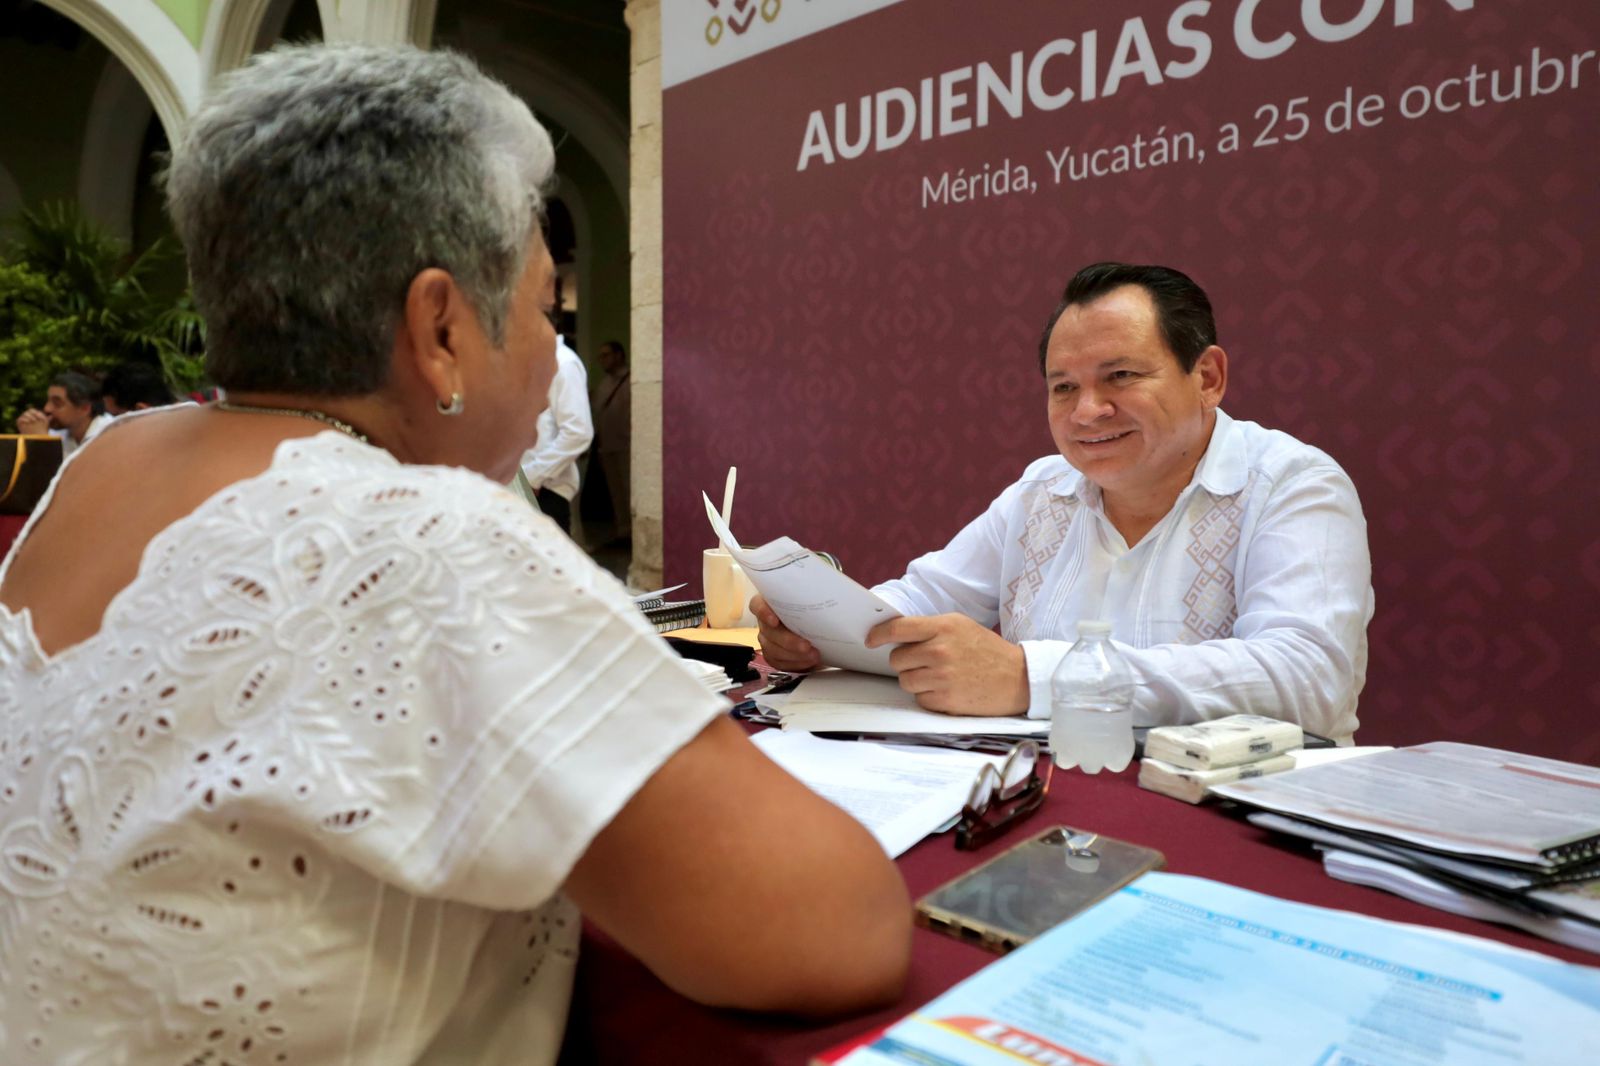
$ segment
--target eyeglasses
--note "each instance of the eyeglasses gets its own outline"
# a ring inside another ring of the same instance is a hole
[[[1037,771],[1042,749],[1036,741],[1026,740],[1012,747],[998,771],[992,763],[985,763],[977,774],[956,829],[955,847],[960,850],[974,850],[994,839],[1039,808],[1046,797],[1053,772],[1053,761],[1046,761],[1046,774],[1042,779]]]

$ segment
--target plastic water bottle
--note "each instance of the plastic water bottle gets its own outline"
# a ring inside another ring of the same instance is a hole
[[[1133,691],[1132,675],[1128,665],[1109,640],[1111,624],[1100,621],[1082,621],[1078,625],[1079,639],[1059,662],[1051,681],[1052,709],[1050,744],[1057,767],[1080,767],[1087,774],[1097,774],[1103,768],[1117,773],[1128,766],[1134,751],[1131,707]]]

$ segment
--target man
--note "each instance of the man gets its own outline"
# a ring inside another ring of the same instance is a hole
[[[1189,277],[1171,269],[1101,262],[1074,276],[1040,340],[1049,425],[1060,454],[1036,461],[945,548],[913,561],[906,575],[875,590],[904,615],[871,630],[868,646],[898,644],[889,661],[926,709],[956,713],[1049,717],[1051,674],[1072,641],[1078,620],[1105,619],[1136,677],[1135,720],[1142,724],[1193,722],[1246,711],[1296,721],[1312,732],[1343,739],[1353,735],[1367,657],[1365,628],[1373,609],[1366,527],[1353,484],[1331,457],[1282,433],[1232,419],[1220,410],[1229,370],[1206,295]],[[787,629],[759,596],[754,603],[767,660],[783,670],[817,666],[816,649]]]
[[[100,432],[111,420],[111,416],[96,411],[98,394],[95,383],[84,374],[68,371],[55,376],[48,387],[43,411],[31,407],[18,416],[16,423],[18,433],[38,435],[50,433],[62,438],[64,455],[69,455]]]
[[[101,383],[101,400],[107,415],[114,417],[133,411],[173,404],[174,399],[159,368],[148,363],[124,362],[111,369]]]
[[[596,390],[594,408],[595,450],[606,481],[615,517],[616,539],[620,541],[631,539],[630,463],[631,459],[631,388],[625,350],[620,342],[612,340],[602,344],[598,351],[598,363],[604,375]]]
[[[538,438],[536,446],[523,454],[521,472],[537,506],[554,520],[564,532],[571,532],[571,503],[576,497],[580,482],[578,460],[588,448],[593,436],[587,392],[587,372],[579,356],[560,338],[557,345],[557,370],[550,387],[548,408],[538,417]]]

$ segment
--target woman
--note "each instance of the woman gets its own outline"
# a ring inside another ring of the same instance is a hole
[[[124,417],[69,463],[0,573],[0,1060],[6,1063],[535,1062],[553,1059],[561,1037],[580,924],[573,903],[680,992],[709,1004],[806,1012],[846,1010],[895,996],[907,965],[909,910],[897,873],[863,829],[763,759],[653,634],[616,584],[502,486],[529,445],[554,366],[552,265],[538,223],[553,164],[550,140],[521,103],[458,55],[320,45],[274,51],[222,80],[174,148],[167,193],[210,335],[209,367],[227,402]]]

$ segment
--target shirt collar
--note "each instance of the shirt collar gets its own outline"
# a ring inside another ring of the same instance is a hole
[[[1219,408],[1210,441],[1186,493],[1197,485],[1215,496],[1230,496],[1242,491],[1248,481],[1249,470],[1243,435],[1232,418]],[[1068,499],[1081,499],[1096,506],[1101,501],[1098,487],[1087,481],[1079,470],[1069,467],[1050,484],[1048,490],[1051,495]]]
[[[1248,482],[1249,470],[1244,437],[1234,420],[1219,408],[1210,442],[1192,481],[1201,486],[1214,496],[1232,496],[1243,490]]]

